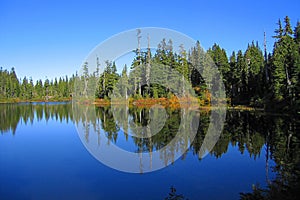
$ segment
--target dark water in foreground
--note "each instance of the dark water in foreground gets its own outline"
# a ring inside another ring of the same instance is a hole
[[[290,181],[298,178],[296,171],[300,166],[299,120],[289,116],[269,115],[255,112],[227,111],[226,120],[223,132],[214,148],[206,157],[199,159],[199,152],[209,121],[209,114],[201,110],[198,132],[188,151],[179,159],[172,164],[160,170],[149,173],[124,173],[108,167],[97,160],[87,151],[80,138],[74,125],[81,120],[72,114],[72,104],[49,103],[45,104],[10,104],[0,105],[0,199],[162,199],[176,195],[180,199],[240,199],[240,193],[252,192],[252,187],[256,185],[262,188],[267,188],[268,183],[279,182],[278,187],[289,187]],[[170,140],[169,135],[178,129],[181,114],[179,110],[167,110],[168,118],[161,132],[153,137],[150,145],[148,140],[138,139],[124,133],[122,128],[115,120],[110,107],[96,108],[96,119],[100,126],[93,132],[106,136],[107,143],[112,143],[133,152],[148,152],[152,149],[158,149]],[[134,132],[134,124],[148,125],[148,109],[130,108],[128,116],[130,123],[121,125],[130,131]],[[167,156],[160,159],[173,159]],[[90,137],[87,133],[86,137],[87,141]],[[88,128],[93,129],[92,125]]]

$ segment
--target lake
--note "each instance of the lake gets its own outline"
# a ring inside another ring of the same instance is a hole
[[[295,116],[268,114],[261,112],[228,110],[223,130],[216,144],[208,154],[204,157],[199,153],[210,121],[210,111],[204,110],[195,111],[199,114],[199,125],[194,140],[185,142],[190,146],[177,161],[170,150],[160,157],[162,163],[169,163],[166,167],[145,174],[144,163],[137,167],[141,170],[137,173],[127,173],[111,168],[99,161],[87,145],[93,144],[96,150],[98,146],[110,146],[115,145],[127,151],[134,152],[138,154],[151,152],[162,148],[170,142],[179,128],[183,111],[169,108],[163,112],[154,110],[154,118],[164,113],[167,117],[158,133],[148,138],[136,137],[136,125],[147,127],[151,113],[148,108],[139,108],[131,107],[119,110],[117,116],[111,107],[99,107],[89,106],[94,112],[94,116],[89,118],[88,124],[83,123],[83,117],[73,113],[72,103],[21,103],[19,104],[0,104],[0,199],[166,199],[217,199],[240,199],[240,193],[251,193],[253,188],[263,188],[267,194],[272,188],[267,187],[268,183],[273,185],[273,190],[284,188],[288,191],[299,186],[299,168],[300,142],[299,129],[300,121]],[[118,118],[124,110],[127,118],[121,122]],[[125,160],[119,159],[120,164],[127,164]],[[87,130],[81,132],[80,127]]]

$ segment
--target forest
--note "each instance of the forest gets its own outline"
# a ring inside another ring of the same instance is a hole
[[[152,52],[149,48],[144,51],[138,48],[134,51],[135,57],[130,67],[124,65],[122,72],[118,73],[116,63],[111,61],[106,61],[103,72],[100,73],[98,64],[95,72],[89,73],[89,63],[85,62],[82,67],[83,71],[82,75],[74,75],[71,77],[62,77],[51,80],[38,80],[34,83],[32,79],[25,77],[19,80],[13,67],[10,71],[0,68],[0,102],[39,101],[49,101],[70,100],[74,91],[74,83],[76,79],[97,80],[95,84],[95,97],[102,99],[110,99],[112,92],[116,90],[116,84],[119,84],[118,91],[120,94],[134,100],[143,99],[155,99],[162,98],[169,99],[174,96],[169,88],[156,84],[149,84],[150,77],[158,74],[163,79],[171,80],[177,78],[150,67],[155,63],[165,66],[169,66],[181,74],[183,79],[188,80],[199,100],[203,104],[209,105],[210,101],[210,96],[207,86],[200,73],[196,70],[202,59],[203,51],[198,40],[192,49],[185,50],[182,46],[179,53],[173,53],[173,40],[163,39],[157,47],[156,51]],[[300,113],[300,22],[293,28],[287,15],[282,21],[278,20],[274,35],[275,41],[272,52],[267,52],[266,44],[261,48],[256,41],[249,43],[244,53],[242,50],[234,51],[228,56],[225,49],[216,44],[207,50],[206,55],[212,59],[220,72],[224,83],[226,94],[226,101],[231,106],[241,105],[273,111],[277,110],[296,113]],[[179,83],[178,87],[185,91],[184,84]],[[136,66],[144,66],[142,69]]]
[[[67,77],[69,76],[61,77],[58,79],[56,78],[50,81],[48,78],[44,81],[40,79],[34,83],[33,78],[27,78],[26,76],[22,79],[17,77],[14,66],[10,71],[5,69],[4,71],[2,67],[0,69],[0,102],[16,102],[47,101],[51,100],[56,101],[70,100],[71,94],[72,94],[75,77],[75,74],[70,78]]]

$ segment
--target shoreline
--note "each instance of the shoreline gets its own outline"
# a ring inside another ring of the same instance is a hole
[[[12,99],[9,99],[4,101],[0,100],[0,104],[4,104],[17,103],[40,103],[57,102],[65,102],[72,101],[72,98],[61,98],[45,100],[46,99],[34,99],[28,100],[16,98]]]
[[[198,108],[201,110],[209,111],[218,108],[213,106],[207,105],[200,105],[200,101],[187,101],[179,100],[173,101],[175,100],[165,98],[151,99],[152,98],[146,99],[137,99],[137,100],[130,98],[127,102],[123,102],[119,101],[112,102],[107,99],[97,99],[93,102],[84,102],[80,104],[83,105],[89,106],[93,105],[97,107],[104,107],[112,105],[126,105],[126,103],[129,107],[144,108],[149,108],[155,105],[161,106],[165,108],[175,109],[186,108]],[[258,108],[245,105],[237,105],[231,106],[233,105],[226,104],[226,110],[247,111],[262,112],[267,114],[284,115],[295,115],[295,113],[287,112],[283,113],[279,110],[270,111],[263,108]],[[46,101],[42,99],[27,100],[15,99],[11,99],[8,101],[0,101],[0,105],[7,104],[30,103],[41,103],[64,102],[71,102],[73,98],[63,98],[59,99],[50,99]]]
[[[82,104],[87,105],[94,105],[98,107],[101,107],[113,105],[123,105],[128,104],[128,106],[135,107],[144,108],[148,108],[154,105],[159,105],[166,108],[170,108],[177,109],[183,107],[198,107],[202,110],[209,110],[214,109],[214,107],[209,105],[210,104],[205,104],[203,105],[200,101],[202,100],[194,99],[180,99],[180,100],[172,98],[171,99],[165,98],[160,98],[154,99],[150,98],[146,99],[135,99],[129,98],[127,102],[123,102],[119,101],[111,102],[110,100],[106,99],[102,99],[96,98],[94,102],[90,103],[91,102],[85,102]],[[47,101],[43,99],[24,100],[16,98],[14,99],[10,99],[7,101],[0,101],[0,105],[1,104],[34,103],[41,103],[62,102],[71,102],[73,98],[64,98],[50,99]],[[232,106],[228,104],[227,103],[226,108],[230,110],[234,110],[255,111],[266,111],[262,108],[258,108],[242,105],[240,105]]]

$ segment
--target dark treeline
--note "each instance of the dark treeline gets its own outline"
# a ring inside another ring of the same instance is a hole
[[[57,78],[53,80],[46,79],[45,81],[39,80],[35,82],[30,78],[24,77],[23,79],[19,79],[16,74],[14,67],[9,71],[5,69],[5,71],[1,66],[0,71],[0,102],[2,101],[6,102],[9,101],[23,101],[40,100],[44,101],[51,100],[60,100],[63,98],[68,98],[71,96],[74,86],[74,82],[75,78],[74,74],[70,79],[68,76]]]

